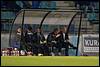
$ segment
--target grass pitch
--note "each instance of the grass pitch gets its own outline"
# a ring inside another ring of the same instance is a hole
[[[99,57],[97,56],[1,56],[1,66],[99,66]]]

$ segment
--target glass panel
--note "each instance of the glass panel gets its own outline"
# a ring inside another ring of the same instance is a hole
[[[10,45],[9,43],[10,47],[15,47],[13,48],[17,47],[15,48],[20,48],[20,37],[21,39],[20,29],[18,31],[18,28],[22,28],[21,27],[22,25],[23,13],[22,11],[16,18],[13,25],[11,29],[10,38]],[[17,34],[18,34],[18,38],[17,39]],[[18,33],[19,32],[19,35]]]
[[[9,44],[11,47],[17,47],[18,48],[22,47],[20,45],[21,45],[21,36],[24,36],[25,34],[26,29],[30,25],[30,26],[35,27],[36,26],[36,27],[39,27],[40,23],[45,14],[48,12],[42,12],[42,11],[25,11],[25,14],[24,14],[24,19],[23,19],[23,13],[24,11],[23,11],[16,18],[12,27],[12,30],[11,30],[11,35],[10,35],[10,44]],[[22,26],[23,26],[23,31],[22,31]],[[22,25],[22,21],[23,21],[23,25]],[[36,24],[38,24],[37,26]],[[23,33],[23,35],[21,35]],[[21,32],[23,32],[21,33]],[[24,21],[23,21],[24,20]],[[23,39],[23,38],[22,39]]]

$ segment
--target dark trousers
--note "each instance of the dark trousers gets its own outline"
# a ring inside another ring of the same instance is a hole
[[[65,51],[65,55],[68,56],[70,55],[68,53],[69,47],[70,46],[74,48],[74,46],[69,42],[64,42]]]
[[[32,46],[32,50],[33,54],[39,55],[37,54],[40,53],[46,56],[50,55],[49,54],[49,47],[45,44],[35,44]]]
[[[49,48],[45,43],[43,46],[43,52],[44,56],[48,56],[49,54]]]

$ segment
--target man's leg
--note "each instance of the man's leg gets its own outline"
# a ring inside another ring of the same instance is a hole
[[[61,48],[61,55],[64,56],[65,56],[66,52],[65,54],[65,49],[67,48]]]
[[[69,56],[68,53],[68,48],[65,48],[65,56]]]
[[[68,56],[68,51],[69,47],[68,43],[65,42],[64,44],[65,52],[65,56]]]
[[[49,56],[49,47],[46,45],[44,45],[44,54],[45,56]]]

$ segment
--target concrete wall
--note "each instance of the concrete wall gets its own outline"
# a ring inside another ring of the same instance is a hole
[[[1,32],[1,48],[5,48],[9,47],[9,34],[2,34]]]

